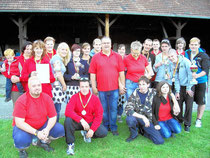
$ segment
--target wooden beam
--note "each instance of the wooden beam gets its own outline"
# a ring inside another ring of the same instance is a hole
[[[105,36],[109,37],[109,14],[106,14],[105,17]]]
[[[97,20],[105,27],[105,23],[97,16],[96,15]]]
[[[119,14],[117,17],[110,22],[109,26],[110,28],[115,21],[116,23],[116,21],[120,16]]]
[[[163,22],[161,22],[162,30],[163,28],[164,38],[168,38],[168,36],[165,28]]]
[[[100,37],[104,36],[102,34],[102,30],[100,22],[98,20],[98,36]]]

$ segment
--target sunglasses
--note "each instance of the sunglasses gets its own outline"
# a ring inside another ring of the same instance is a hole
[[[85,77],[81,77],[80,80],[81,81],[89,81],[89,78]]]

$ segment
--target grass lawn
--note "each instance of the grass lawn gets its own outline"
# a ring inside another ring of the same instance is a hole
[[[165,139],[165,143],[162,145],[154,145],[150,140],[145,138],[140,135],[137,139],[129,143],[125,142],[125,139],[129,136],[129,132],[124,118],[122,124],[118,124],[119,136],[114,136],[109,132],[108,136],[102,139],[93,139],[91,143],[88,144],[84,142],[80,132],[76,132],[75,153],[73,157],[78,158],[88,157],[95,158],[110,158],[114,157],[125,158],[165,158],[210,158],[210,111],[206,111],[203,116],[202,123],[203,127],[199,129],[194,127],[196,113],[193,113],[192,125],[190,133],[187,133],[183,131],[174,138]],[[12,133],[12,120],[0,120],[0,158],[15,158],[19,156],[17,151],[13,144]],[[31,145],[29,149],[27,149],[28,155],[29,157],[38,158],[42,157],[47,158],[62,158],[69,157],[66,153],[66,145],[65,140],[66,139],[62,138],[51,143],[51,145],[56,151],[49,153],[35,146]],[[64,118],[60,121],[63,125]]]

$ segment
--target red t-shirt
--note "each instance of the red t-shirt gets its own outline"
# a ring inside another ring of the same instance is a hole
[[[42,127],[44,125],[48,118],[51,118],[57,115],[54,104],[50,96],[45,93],[41,93],[39,97],[37,98],[33,98],[28,91],[18,98],[15,104],[14,110],[13,113],[13,117],[15,117],[24,118],[26,123],[33,127],[33,128],[38,129]],[[13,119],[13,127],[15,124],[15,119]]]
[[[89,73],[96,74],[97,86],[98,90],[101,91],[109,91],[118,89],[118,84],[119,72],[125,71],[123,70],[125,69],[124,66],[123,61],[121,56],[115,52],[111,50],[111,54],[108,56],[104,54],[101,52],[94,55],[92,59],[90,64]]]
[[[134,82],[138,82],[139,78],[144,75],[145,71],[145,69],[149,64],[145,56],[140,54],[140,55],[137,60],[130,54],[128,56],[124,58],[124,64],[127,70],[126,79],[128,79]]]
[[[160,49],[159,51],[156,55],[154,52],[154,50],[150,53],[153,54],[156,56],[161,53]]]
[[[26,61],[23,67],[23,69],[21,73],[20,81],[22,82],[26,82],[27,83],[28,81],[29,75],[32,71],[36,71],[36,64],[34,60],[34,57],[32,57]],[[51,82],[52,84],[55,80],[54,75],[53,75],[51,66],[49,62],[49,61],[46,60],[46,58],[44,58],[41,60],[41,64],[49,64],[50,72],[49,71],[50,75],[50,83],[43,83],[42,86],[42,91],[46,93],[52,97],[52,89]],[[28,85],[27,85],[26,90],[28,90]]]
[[[44,57],[45,59],[46,57],[46,60],[50,62],[50,61],[55,54],[56,54],[56,50],[54,49],[53,48],[53,53],[48,53],[48,51]]]
[[[185,51],[184,51],[180,54],[184,56],[185,56]],[[178,56],[179,55],[180,55],[178,52],[178,50],[176,51]]]
[[[84,109],[83,107],[79,97],[79,94],[80,93],[83,105],[86,105],[87,102],[91,94],[91,92],[90,92],[85,96],[79,92],[71,97],[70,101],[69,102],[66,107],[65,114],[66,117],[70,117],[71,118],[75,121],[79,123],[82,118],[88,123],[91,123],[92,121],[92,124],[90,128],[95,132],[101,124],[103,116],[103,108],[100,101],[98,97],[93,94],[92,95],[87,105]],[[83,115],[82,116],[82,111],[85,110],[87,114]]]
[[[171,108],[169,98],[167,95],[167,102],[168,103],[164,104],[161,102],[159,110],[159,120],[157,121],[164,121],[168,120],[172,118],[171,112]]]

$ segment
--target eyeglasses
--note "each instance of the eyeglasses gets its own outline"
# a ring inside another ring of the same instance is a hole
[[[81,81],[89,81],[89,78],[85,77],[81,77],[80,80]]]

